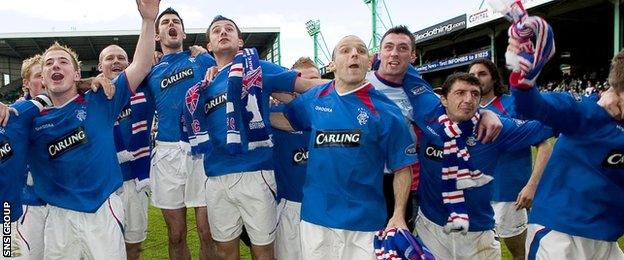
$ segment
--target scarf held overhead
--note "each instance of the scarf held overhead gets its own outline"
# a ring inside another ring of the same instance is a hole
[[[226,120],[227,134],[226,139],[228,151],[232,154],[237,154],[261,147],[273,147],[270,134],[262,114],[263,109],[262,106],[263,76],[257,52],[255,48],[247,48],[238,52],[235,56],[229,71],[227,92],[226,115]]]

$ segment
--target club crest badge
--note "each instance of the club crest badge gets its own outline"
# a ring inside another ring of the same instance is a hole
[[[361,125],[365,125],[367,122],[369,118],[368,114],[367,113],[364,108],[360,108],[358,109],[359,113],[357,116],[358,123]]]

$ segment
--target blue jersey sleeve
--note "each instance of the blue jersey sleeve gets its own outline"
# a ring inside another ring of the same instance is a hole
[[[525,121],[517,119],[513,119],[504,117],[500,117],[503,127],[500,134],[494,142],[498,150],[503,151],[514,151],[519,149],[523,149],[529,146],[537,144],[553,136],[554,134],[553,129],[543,125],[537,121]]]
[[[311,103],[316,97],[316,91],[307,91],[307,92],[299,96],[286,105],[283,112],[285,116],[289,121],[294,130],[298,130],[305,131],[309,131],[311,127],[311,120],[309,116],[308,108],[310,107]]]
[[[398,108],[394,109],[388,109],[389,115],[386,115],[383,132],[381,136],[381,146],[385,148],[386,156],[386,166],[393,172],[415,163],[417,159],[415,151],[415,145],[409,130],[407,122],[404,116],[403,116]]]
[[[419,89],[420,93],[415,94],[410,100],[412,104],[418,104],[417,106],[413,106],[413,116],[414,120],[418,122],[425,120],[426,115],[436,108],[441,105],[439,97],[435,95],[433,91],[425,87]]]
[[[604,109],[596,109],[597,106],[594,100],[584,97],[576,97],[568,93],[540,93],[537,88],[532,88],[526,91],[522,90],[513,89],[512,94],[515,100],[516,108],[516,113],[523,118],[537,120],[546,125],[552,127],[555,131],[567,134],[581,133],[587,131],[588,127],[594,127],[598,119],[604,119],[606,123],[612,119]]]
[[[294,85],[298,74],[296,71],[288,70],[282,67],[272,63],[264,61],[259,61],[262,68],[263,80],[263,84],[266,90],[270,92],[280,91],[283,92],[294,92]]]

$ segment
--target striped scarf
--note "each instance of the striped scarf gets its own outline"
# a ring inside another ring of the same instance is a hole
[[[533,86],[542,69],[546,63],[555,54],[554,34],[550,25],[543,18],[536,16],[529,16],[522,4],[521,0],[490,0],[490,5],[498,12],[504,14],[506,18],[512,22],[508,30],[508,37],[515,39],[520,43],[520,53],[507,52],[505,55],[507,66],[513,71],[510,75],[510,85],[516,88],[527,89]]]
[[[418,237],[416,237],[407,230],[396,228],[392,228],[384,232],[384,230],[378,231],[375,235],[373,243],[374,247],[374,251],[377,259],[382,260],[398,260],[402,259],[415,260],[435,260],[435,258],[430,251]]]
[[[477,112],[470,120],[458,124],[451,121],[445,113],[438,117],[438,122],[443,125],[443,133],[440,134],[444,143],[443,151],[442,170],[442,196],[444,205],[449,213],[447,223],[444,228],[445,233],[456,232],[460,232],[464,234],[468,231],[469,225],[469,218],[463,190],[465,189],[482,186],[490,182],[493,178],[474,168],[471,164],[470,155],[466,146],[466,139],[473,135],[480,117]]]
[[[226,115],[226,120],[227,134],[226,139],[228,151],[232,154],[238,154],[261,147],[273,147],[270,134],[266,122],[262,116],[263,106],[262,102],[263,80],[262,69],[260,65],[258,54],[255,48],[247,48],[238,52],[235,56],[229,71],[227,92]]]

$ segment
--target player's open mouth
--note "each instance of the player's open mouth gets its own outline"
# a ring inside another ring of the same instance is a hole
[[[359,69],[360,68],[359,64],[352,64],[348,66],[348,68],[355,69]]]
[[[64,79],[64,75],[60,73],[53,73],[51,77],[51,79],[55,81],[59,81]]]
[[[124,70],[120,67],[115,66],[113,67],[112,67],[111,71],[116,72],[120,72]]]
[[[229,42],[229,39],[227,38],[223,38],[219,40],[219,43],[224,43]]]
[[[398,66],[399,64],[399,62],[397,61],[392,61],[388,63],[389,65],[394,66]]]
[[[178,35],[178,33],[176,29],[174,28],[170,28],[168,32],[168,35],[172,37],[177,37]]]

